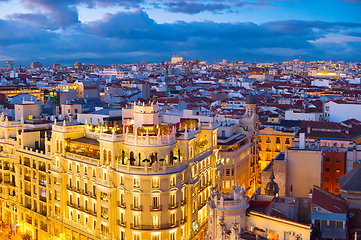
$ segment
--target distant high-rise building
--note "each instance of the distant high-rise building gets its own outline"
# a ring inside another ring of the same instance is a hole
[[[146,61],[141,61],[141,65],[146,65]]]
[[[36,62],[32,62],[30,67],[32,68],[30,69],[38,69],[42,68],[42,63],[37,61]]]
[[[54,63],[53,66],[54,69],[60,69],[60,64],[58,64]]]
[[[9,65],[8,66],[9,70],[13,70],[13,62],[10,60],[5,63]]]
[[[184,57],[182,56],[180,56],[176,55],[178,56],[173,56],[171,59],[171,63],[174,64],[179,63],[184,61]]]
[[[81,68],[82,67],[82,63],[81,62],[77,62],[74,64],[74,68]]]
[[[223,65],[227,65],[227,60],[225,59],[223,59],[222,62]]]

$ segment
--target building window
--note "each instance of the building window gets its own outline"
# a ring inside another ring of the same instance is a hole
[[[329,182],[329,178],[325,178],[325,182]]]
[[[139,178],[134,178],[133,181],[133,186],[138,188],[139,186],[140,188],[140,182]]]
[[[176,214],[174,213],[170,215],[170,223],[171,225],[175,225],[176,221]]]
[[[329,191],[329,188],[327,187],[324,189],[327,191]]]
[[[325,168],[325,172],[329,172],[329,168]]]
[[[159,188],[159,178],[156,178],[152,179],[152,187],[155,188]]]
[[[336,160],[337,163],[340,163],[341,161],[338,157]]]
[[[339,183],[339,178],[336,178],[335,181],[337,183]]]
[[[134,223],[133,221],[134,227],[139,227],[140,225],[140,216],[134,216],[133,219]]]
[[[290,142],[289,138],[286,138],[285,143],[286,144],[290,144]]]
[[[340,169],[336,169],[336,173],[340,173],[341,172]]]
[[[159,228],[159,216],[153,216],[152,219],[152,227],[155,228]]]
[[[151,240],[160,240],[160,236],[158,235],[152,235],[152,236]]]
[[[120,184],[123,185],[124,185],[124,176],[121,175],[120,178]]]
[[[170,238],[168,239],[172,240],[176,240],[176,233],[175,232],[171,232],[170,234]]]
[[[123,230],[120,235],[120,240],[126,240],[125,236],[125,232]]]
[[[230,176],[230,169],[226,169],[226,176]]]
[[[339,188],[336,188],[335,191],[337,193],[339,193]]]
[[[326,162],[330,162],[330,158],[326,158]]]
[[[175,186],[176,184],[176,177],[174,176],[173,175],[170,179],[170,186]]]
[[[160,200],[159,202],[159,196],[154,196],[152,199],[152,208],[155,209],[159,209],[159,204]]]

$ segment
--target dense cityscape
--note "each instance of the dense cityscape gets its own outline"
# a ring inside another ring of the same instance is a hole
[[[357,62],[333,61],[317,61],[307,62],[297,59],[284,62],[270,62],[264,63],[229,60],[211,63],[199,60],[188,60],[181,56],[171,56],[163,62],[103,65],[76,63],[69,65],[55,63],[49,67],[37,61],[25,67],[9,59],[0,70],[0,200],[1,239],[42,239],[93,240],[97,239],[162,240],[201,239],[212,240],[262,239],[283,240],[334,239],[357,239],[361,234],[361,64]]]

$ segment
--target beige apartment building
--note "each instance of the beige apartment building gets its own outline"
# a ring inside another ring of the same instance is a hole
[[[0,151],[1,167],[0,200],[1,220],[15,226],[18,231],[31,233],[34,239],[64,239],[68,240],[99,239],[127,239],[140,240],[149,239],[153,240],[202,239],[206,231],[208,212],[206,202],[216,181],[216,164],[218,156],[217,143],[217,123],[180,124],[176,126],[159,122],[159,106],[151,104],[134,104],[127,111],[133,111],[132,125],[93,125],[93,119],[89,119],[85,125],[77,125],[67,122],[45,124],[26,121],[11,122],[1,115],[0,122]]]

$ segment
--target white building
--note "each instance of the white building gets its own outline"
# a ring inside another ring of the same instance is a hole
[[[285,113],[285,119],[288,120],[299,120],[316,121],[322,121],[322,113],[315,112],[311,112],[309,113],[292,110],[286,110]]]
[[[358,120],[361,120],[361,105],[360,103],[350,102],[334,101],[330,101],[326,103],[325,102],[323,112],[324,110],[324,120],[334,122],[339,122],[354,118]]]
[[[232,194],[227,194],[223,193],[219,194],[218,192],[212,194],[211,200],[208,204],[208,230],[208,235],[205,239],[217,239],[221,240],[226,239],[236,240],[237,239],[241,239],[241,234],[245,228],[245,217],[246,211],[249,205],[247,202],[246,190],[241,187],[234,187]],[[230,234],[226,233],[230,230]]]
[[[171,59],[171,63],[174,64],[179,63],[184,61],[184,57],[182,56],[173,56]]]

